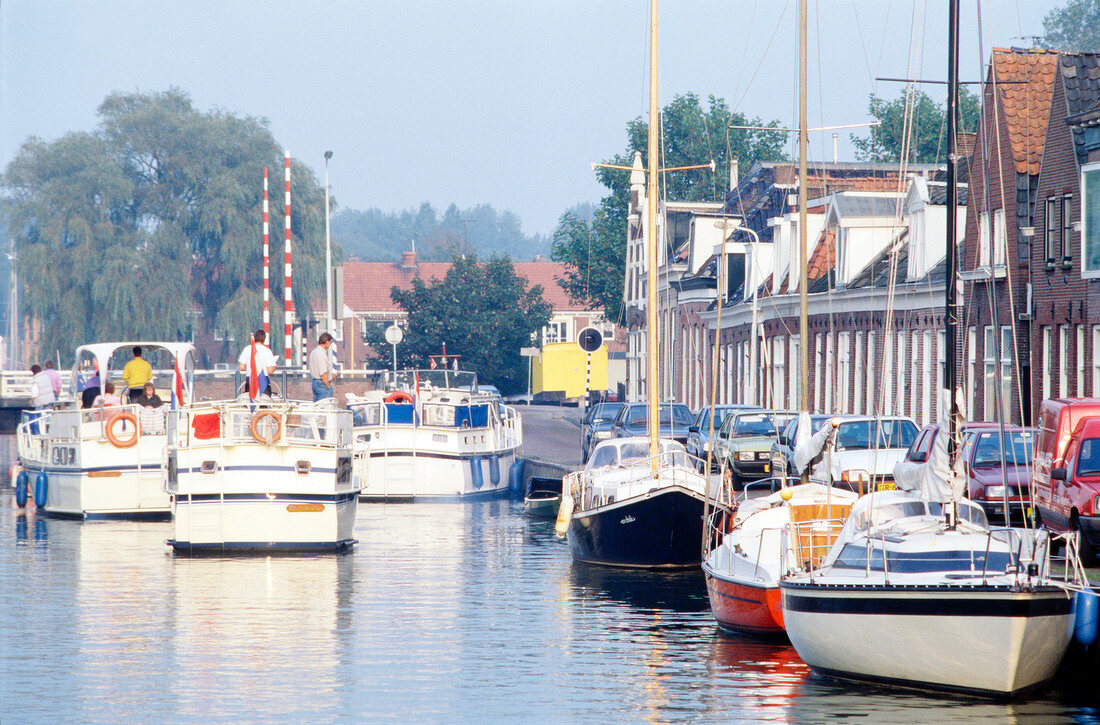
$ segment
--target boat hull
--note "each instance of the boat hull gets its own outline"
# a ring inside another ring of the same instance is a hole
[[[524,505],[526,514],[533,517],[549,518],[553,518],[557,515],[562,499],[562,495],[558,493],[546,496],[529,496],[525,498]]]
[[[704,570],[711,609],[719,626],[728,630],[765,636],[777,636],[785,633],[781,593],[778,586],[748,583],[718,576],[704,563]]]
[[[942,587],[902,586],[835,586],[784,582],[781,586],[786,633],[800,656],[810,667],[824,674],[852,679],[880,681],[914,688],[966,692],[1003,698],[1039,686],[1053,677],[1071,638],[1073,619],[1069,594],[1052,586],[1033,591],[1013,591],[1006,586]]]
[[[409,500],[495,497],[507,494],[509,490],[509,472],[516,458],[514,449],[468,454],[421,449],[416,451],[371,450],[366,477],[359,497],[364,500]]]
[[[648,568],[683,568],[696,567],[700,564],[704,503],[701,495],[679,486],[672,486],[629,498],[595,509],[574,514],[568,527],[568,538],[574,559],[580,562],[610,566]]]

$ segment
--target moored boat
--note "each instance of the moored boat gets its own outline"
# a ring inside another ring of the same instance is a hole
[[[266,400],[261,404],[245,400],[204,403],[176,413],[170,418],[164,486],[172,501],[173,537],[168,543],[178,552],[225,551],[321,551],[346,549],[355,543],[353,533],[360,485],[364,475],[363,454],[352,451],[352,413],[335,408],[332,399],[318,403]]]
[[[563,502],[563,509],[568,511],[567,534],[574,560],[586,563],[625,567],[664,568],[690,568],[699,565],[707,481],[680,442],[661,439],[656,462],[649,456],[650,441],[643,437],[629,437],[600,442],[583,470],[568,474],[563,484],[569,499]]]
[[[779,584],[785,566],[794,562],[818,560],[827,552],[857,497],[854,493],[818,483],[809,483],[786,487],[767,496],[742,500],[732,519],[720,510],[711,516],[708,546],[702,562],[712,612],[721,628],[742,632],[765,635],[780,635],[785,631]],[[789,537],[787,531],[791,521],[802,522],[803,537]]]
[[[802,659],[820,673],[852,679],[879,681],[913,687],[1007,697],[1043,684],[1055,674],[1073,631],[1073,589],[1079,587],[1072,565],[1062,577],[1051,569],[1051,541],[1043,531],[989,528],[983,510],[965,499],[945,504],[928,501],[912,491],[887,491],[866,495],[856,503],[837,541],[820,566],[781,579],[786,632]]]
[[[103,342],[77,347],[70,388],[50,410],[25,412],[16,434],[23,477],[16,485],[49,515],[82,518],[167,518],[171,512],[169,498],[162,488],[161,467],[166,437],[166,414],[190,400],[195,348],[188,342]],[[113,356],[128,357],[136,346],[143,349],[143,358],[151,363],[152,382],[165,404],[155,408],[126,403],[128,391],[120,377],[124,361]],[[117,381],[121,400],[96,396],[99,390]]]
[[[475,373],[440,369],[384,373],[372,389],[360,395],[348,394],[348,407],[353,413],[355,446],[369,458],[360,496],[365,499],[420,499],[498,496],[508,492],[517,450],[522,442],[522,430],[518,414],[493,394],[479,391]]]

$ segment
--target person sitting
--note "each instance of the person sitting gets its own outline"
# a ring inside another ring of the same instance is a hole
[[[163,405],[162,399],[156,394],[154,386],[150,381],[143,385],[139,395],[132,399],[132,402],[140,406],[152,408],[156,408]]]
[[[103,387],[104,392],[93,400],[91,407],[95,408],[101,406],[106,407],[122,405],[120,399],[114,392],[115,388],[113,382],[107,381]]]
[[[84,378],[85,373],[81,373],[82,382],[80,387],[81,393],[81,407],[85,409],[92,407],[94,400],[101,394],[100,379],[98,367],[97,366],[90,377]]]

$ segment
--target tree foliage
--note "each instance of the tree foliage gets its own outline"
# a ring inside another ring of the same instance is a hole
[[[531,337],[549,323],[552,309],[543,298],[541,285],[528,287],[526,279],[517,274],[510,258],[494,255],[486,263],[479,263],[474,255],[455,255],[444,279],[427,282],[415,277],[412,289],[391,288],[391,299],[408,314],[404,340],[397,348],[399,366],[409,368],[427,368],[430,355],[440,354],[445,343],[447,354],[460,354],[461,368],[477,372],[480,382],[494,384],[506,394],[526,389],[527,365],[519,353],[520,348],[531,344]],[[384,338],[384,328],[379,327],[368,331],[366,342],[378,352],[380,360],[388,361],[391,348]]]
[[[1081,51],[1100,51],[1100,0],[1069,0],[1064,7],[1054,9],[1043,19],[1044,41],[1048,47],[1064,50]]]
[[[40,327],[39,350],[72,350],[77,344],[105,340],[186,338],[194,322],[188,312],[195,308],[209,324],[242,341],[257,326],[262,312],[262,171],[269,166],[271,182],[272,297],[283,298],[278,250],[283,246],[282,154],[264,120],[196,110],[187,94],[173,88],[163,93],[112,94],[98,108],[100,122],[96,131],[72,133],[51,142],[28,138],[4,174],[6,215],[16,242],[23,314]],[[292,171],[295,306],[308,314],[312,294],[320,287],[324,263],[323,192],[308,168],[294,161]]]
[[[758,118],[747,118],[743,113],[731,113],[726,100],[710,95],[705,108],[695,93],[676,95],[663,110],[661,116],[661,157],[657,165],[662,168],[715,163],[715,170],[698,170],[662,174],[660,194],[663,198],[680,201],[718,201],[724,199],[729,186],[729,162],[736,159],[743,169],[760,160],[783,160],[784,134],[765,131],[730,129],[730,125],[779,126],[776,120],[766,124]],[[575,300],[603,308],[608,319],[621,321],[629,194],[629,172],[601,167],[596,170],[597,178],[609,191],[597,207],[590,223],[571,211],[562,215],[553,237],[552,258],[569,266],[559,283]],[[630,166],[636,151],[642,153],[643,165],[648,163],[648,121],[640,117],[627,123],[627,150],[605,161],[610,165]]]
[[[363,211],[345,209],[332,218],[332,233],[347,254],[354,254],[364,261],[394,261],[400,259],[402,252],[409,249],[411,240],[415,240],[418,257],[421,261],[447,261],[455,254],[505,254],[516,260],[531,260],[534,256],[550,252],[547,239],[541,235],[528,236],[523,233],[519,217],[511,211],[498,212],[491,205],[483,204],[461,210],[453,203],[440,215],[431,204],[424,202],[419,208],[395,212],[385,212],[376,208]]]
[[[871,128],[869,137],[863,138],[851,135],[858,159],[867,162],[896,163],[900,161],[905,138],[906,94],[903,90],[897,99],[887,101],[873,94],[869,96],[868,113],[882,124]],[[912,93],[912,108],[907,163],[941,163],[947,155],[945,104],[939,104],[922,91]],[[959,96],[959,130],[969,132],[976,131],[980,110],[980,98],[962,86]]]

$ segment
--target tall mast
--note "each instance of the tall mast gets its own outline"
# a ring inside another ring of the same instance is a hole
[[[956,164],[957,146],[956,131],[958,88],[958,23],[959,17],[958,0],[949,0],[949,33],[948,88],[946,130],[949,146],[946,165],[947,177],[947,207],[945,269],[946,274],[945,327],[945,378],[948,389],[947,452],[949,462],[953,463],[955,455],[955,425],[957,408],[956,393],[957,386],[956,355],[956,344],[957,312],[956,308],[957,286],[956,268],[957,210],[957,169]]]
[[[800,0],[799,7],[799,171],[798,179],[799,233],[799,257],[801,281],[799,285],[800,293],[800,411],[809,411],[809,364],[808,299],[808,245],[806,188],[807,178],[806,160],[808,135],[806,107],[807,91],[807,0]],[[809,467],[802,474],[802,483],[808,483]]]
[[[657,394],[658,376],[657,293],[658,258],[657,251],[657,210],[659,141],[658,130],[659,116],[657,86],[657,27],[658,19],[657,0],[650,0],[650,18],[649,111],[647,165],[647,277],[647,357],[648,364],[647,377],[647,407],[648,433],[650,441],[650,453],[655,469],[658,450],[659,419]]]

